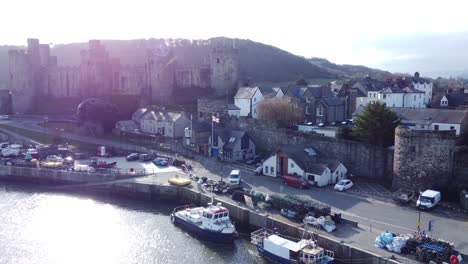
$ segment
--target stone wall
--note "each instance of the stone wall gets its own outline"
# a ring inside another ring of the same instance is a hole
[[[198,119],[204,121],[211,122],[211,117],[213,113],[217,114],[217,116],[224,117],[228,116],[228,111],[227,107],[228,103],[227,100],[223,99],[202,98],[197,100],[197,111]]]
[[[434,188],[438,189],[447,187],[452,179],[453,162],[455,147],[455,131],[437,131],[415,130],[401,126],[396,128],[395,140],[394,175],[392,184],[393,188],[408,188],[417,190],[420,189]]]
[[[233,119],[229,121],[228,126],[234,129],[239,129],[247,131],[254,141],[259,151],[267,155],[278,149],[281,145],[296,144],[315,147],[321,155],[330,158],[335,158],[341,161],[348,169],[349,173],[359,176],[389,180],[391,180],[392,175],[393,155],[393,150],[353,141],[332,138],[318,135],[304,133],[291,130],[278,128],[274,125],[260,120],[239,118],[241,119]]]

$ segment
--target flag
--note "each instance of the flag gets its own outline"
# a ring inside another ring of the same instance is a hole
[[[212,117],[212,121],[217,123],[221,122],[219,121],[221,120],[213,115]]]

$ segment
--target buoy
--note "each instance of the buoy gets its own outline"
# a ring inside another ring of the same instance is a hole
[[[450,264],[459,264],[459,260],[457,256],[453,255],[450,257]]]

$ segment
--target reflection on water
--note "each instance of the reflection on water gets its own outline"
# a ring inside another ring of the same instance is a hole
[[[67,194],[27,192],[23,186],[19,189],[10,185],[0,185],[0,263],[26,263],[30,264],[43,263],[71,264],[78,263],[184,263],[264,263],[247,240],[237,240],[234,246],[209,244],[193,238],[171,224],[168,217],[172,205],[165,206],[137,201],[113,199],[95,199]]]

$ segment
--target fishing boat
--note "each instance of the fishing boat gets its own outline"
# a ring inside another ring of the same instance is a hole
[[[89,165],[89,166],[94,168],[97,169],[104,169],[111,168],[115,166],[117,162],[113,162],[109,163],[105,161],[99,161],[96,159],[92,159]]]
[[[331,264],[334,260],[334,252],[325,249],[319,246],[312,234],[306,231],[310,238],[303,237],[302,239],[293,238],[282,235],[275,231],[263,228],[252,233],[251,234],[251,241],[256,247],[259,254],[271,261],[276,263],[287,264]]]
[[[170,216],[171,221],[178,226],[186,231],[203,240],[219,243],[232,243],[234,239],[237,235],[235,227],[231,221],[230,221],[228,208],[223,207],[220,202],[215,205],[209,202],[207,207],[182,206],[175,208],[173,212]]]

